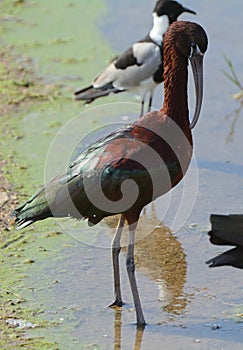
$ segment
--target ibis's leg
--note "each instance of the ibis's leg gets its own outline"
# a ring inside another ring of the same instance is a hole
[[[149,112],[150,112],[152,104],[153,96],[153,94],[151,93],[149,98],[148,111]]]
[[[116,231],[112,244],[112,255],[113,265],[114,283],[115,301],[109,306],[121,306],[125,303],[122,302],[120,285],[120,281],[119,260],[119,256],[121,249],[120,242],[122,233],[124,226],[125,220],[123,216],[124,215],[121,215]]]
[[[144,114],[144,108],[145,98],[143,97],[141,104],[140,119]]]
[[[129,226],[129,243],[128,247],[126,263],[128,275],[132,292],[136,311],[137,322],[137,326],[142,328],[146,325],[141,306],[140,298],[139,297],[137,285],[135,275],[135,271],[134,252],[135,232],[135,228],[133,227],[137,226],[133,224],[133,225]]]

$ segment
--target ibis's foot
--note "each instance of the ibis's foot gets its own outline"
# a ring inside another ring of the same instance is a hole
[[[116,300],[111,304],[108,306],[112,308],[113,306],[113,308],[116,307],[121,307],[126,303],[122,302],[122,300]]]
[[[143,330],[144,330],[147,324],[144,322],[142,323],[137,323],[137,329],[142,331]]]

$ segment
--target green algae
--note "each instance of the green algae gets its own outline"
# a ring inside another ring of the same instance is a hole
[[[58,3],[58,12],[55,4],[46,0],[41,1],[26,1],[23,6],[25,10],[18,14],[19,21],[16,24],[16,28],[14,31],[7,23],[8,27],[7,40],[10,45],[14,45],[18,52],[22,53],[24,49],[25,54],[31,57],[38,57],[38,63],[41,73],[57,75],[61,76],[70,74],[78,77],[83,73],[84,84],[90,82],[103,66],[107,58],[111,57],[111,50],[106,46],[97,30],[97,24],[105,13],[105,7],[103,3],[97,0],[94,0],[88,4],[83,1],[74,1],[60,0]],[[97,56],[104,57],[104,61],[100,60],[97,63]]]
[[[5,162],[2,173],[18,193],[19,202],[24,200],[43,183],[45,158],[53,138],[60,128],[71,117],[85,108],[81,105],[74,102],[72,96],[74,86],[87,84],[101,68],[102,59],[97,63],[97,54],[100,58],[112,56],[110,50],[104,43],[97,30],[97,23],[105,8],[101,1],[95,0],[88,2],[59,0],[58,14],[54,3],[46,0],[38,1],[6,1],[0,2],[0,32],[4,34],[3,48],[0,53],[1,57],[0,68],[0,108],[1,123],[0,138],[1,157]],[[10,227],[2,232],[0,238],[1,274],[0,305],[1,316],[0,348],[27,349],[58,349],[59,345],[52,339],[51,330],[59,324],[45,319],[45,315],[38,304],[34,304],[31,295],[33,287],[26,285],[27,276],[40,273],[39,266],[44,264],[48,265],[48,260],[55,258],[55,252],[72,245],[72,240],[66,235],[61,235],[55,221],[48,221],[38,224],[38,230],[32,228],[19,232]],[[22,328],[8,325],[6,320],[20,320],[36,326]],[[41,337],[41,331],[32,336],[33,331],[43,328],[50,329],[49,336]],[[47,279],[46,275],[39,278]]]
[[[11,238],[5,234],[5,240],[2,236],[1,239],[5,242],[0,246],[1,254],[0,276],[1,274],[0,305],[1,318],[0,325],[0,345],[1,349],[14,348],[12,349],[27,348],[40,348],[57,349],[56,343],[48,342],[40,337],[32,337],[26,335],[27,330],[33,327],[49,327],[53,325],[50,321],[46,321],[43,315],[43,311],[38,307],[32,307],[25,296],[26,292],[25,279],[31,273],[29,265],[25,262],[31,261],[34,238],[27,234],[11,232]],[[10,320],[24,323],[23,327],[11,326],[7,324]],[[35,254],[35,259],[38,260],[38,254]]]

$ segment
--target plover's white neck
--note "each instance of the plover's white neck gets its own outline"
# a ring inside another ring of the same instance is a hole
[[[153,27],[150,32],[149,34],[151,39],[159,45],[161,45],[163,40],[163,36],[166,32],[169,26],[169,20],[167,15],[159,16],[154,12],[153,15]]]

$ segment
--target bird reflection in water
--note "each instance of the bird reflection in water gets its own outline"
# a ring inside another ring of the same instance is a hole
[[[114,350],[118,350],[122,349],[122,333],[121,329],[122,321],[121,322],[122,314],[122,308],[117,308],[119,307],[115,308],[114,317]],[[142,345],[143,334],[144,332],[144,328],[137,328],[136,331],[135,339],[134,344],[134,350],[140,350]]]
[[[158,294],[158,299],[163,303],[163,310],[171,314],[179,314],[186,306],[188,302],[186,295],[183,292],[184,285],[186,281],[186,262],[184,253],[181,245],[169,229],[163,226],[158,226],[147,236],[136,244],[136,258],[137,266],[141,272],[149,278],[157,282]]]
[[[154,205],[151,205],[150,212],[146,210],[146,215],[141,216],[138,224],[136,245],[135,246],[135,260],[137,269],[151,280],[155,281],[158,289],[158,299],[162,304],[163,310],[173,315],[178,315],[183,311],[189,302],[190,297],[183,290],[186,280],[187,267],[186,263],[185,254],[180,243],[172,232],[166,227],[161,224],[159,219],[157,218]],[[118,216],[114,216],[106,219],[106,225],[116,227],[118,220]],[[123,234],[122,245],[122,251],[126,253],[126,248],[128,236],[128,230]]]

